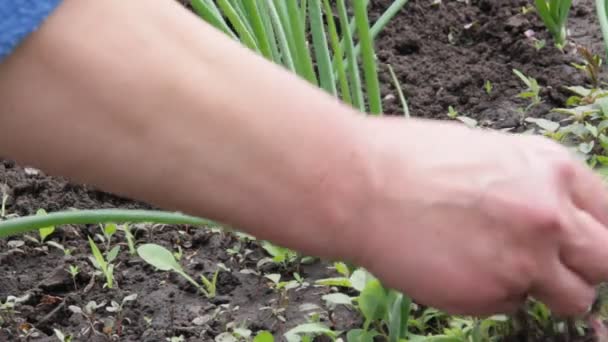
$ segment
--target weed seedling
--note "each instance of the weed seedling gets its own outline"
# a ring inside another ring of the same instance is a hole
[[[493,89],[493,85],[491,81],[490,80],[486,80],[484,84],[484,89],[487,95],[491,95]]]
[[[123,224],[119,229],[124,232],[127,243],[129,250],[129,254],[133,256],[136,255],[135,243],[135,239],[129,224]]]
[[[137,253],[143,260],[157,269],[163,271],[171,271],[176,273],[181,276],[194,286],[208,298],[215,296],[217,275],[218,269],[214,275],[211,281],[201,276],[203,280],[204,286],[202,286],[186,273],[180,264],[177,262],[173,253],[167,249],[159,245],[149,243],[141,245],[137,248]]]
[[[68,270],[67,270],[73,280],[74,288],[77,289],[77,285],[76,278],[77,276],[80,272],[79,267],[76,265],[70,265]]]
[[[576,68],[584,72],[586,76],[590,79],[592,87],[597,90],[600,86],[600,76],[602,64],[602,60],[600,56],[593,53],[584,47],[579,47],[578,51],[584,59],[584,63],[582,64],[573,63],[572,65]]]
[[[113,288],[114,279],[113,274],[114,267],[113,260],[117,257],[120,247],[121,246],[117,246],[107,253],[106,258],[104,257],[95,243],[89,236],[88,238],[90,247],[94,256],[89,256],[89,259],[97,270],[102,273],[105,277],[106,281],[103,287]]]
[[[3,304],[0,300],[0,327],[2,327],[6,324],[10,324],[14,322],[14,318],[15,314],[20,313],[16,309],[18,305],[25,302],[30,299],[30,294],[25,295],[20,297],[12,296],[8,296]]]
[[[55,229],[55,226],[50,225],[52,226],[49,226],[38,228],[38,233],[39,237],[37,238],[33,237],[29,235],[25,235],[25,238],[32,241],[37,244],[41,245],[46,241],[47,237],[54,233]],[[48,215],[46,211],[45,210],[41,208],[41,209],[37,210],[36,215],[37,216],[46,216]]]
[[[526,87],[526,90],[518,94],[518,97],[524,99],[530,99],[530,104],[523,110],[526,112],[533,107],[541,103],[542,101],[540,97],[540,91],[541,89],[536,79],[525,75],[520,71],[516,69],[513,69],[514,74],[523,82]]]
[[[116,334],[121,337],[122,333],[123,310],[123,308],[126,303],[137,300],[137,295],[138,294],[134,293],[123,298],[120,304],[115,301],[111,301],[110,306],[106,307],[107,312],[112,312],[117,314],[115,327],[116,329]]]
[[[102,232],[102,234],[96,234],[96,236],[101,242],[105,244],[105,250],[109,252],[111,245],[111,239],[118,229],[116,224],[110,223],[112,224],[100,225],[100,228]]]
[[[62,251],[65,256],[71,255],[72,253],[72,249],[64,247],[63,245],[57,242],[53,241],[47,241],[46,244],[53,247],[58,249]]]
[[[83,308],[73,305],[68,306],[68,309],[75,314],[79,314],[83,316],[87,321],[89,325],[83,332],[83,334],[88,334],[89,336],[91,332],[97,335],[103,335],[102,333],[98,332],[95,326],[98,322],[96,315],[96,311],[100,308],[104,307],[107,302],[105,301],[98,303],[94,301],[89,301]]]

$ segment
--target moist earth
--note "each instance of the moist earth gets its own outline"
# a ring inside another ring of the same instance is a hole
[[[184,226],[138,225],[133,227],[138,242],[153,242],[174,250],[181,247],[183,264],[187,273],[211,276],[220,262],[228,268],[218,276],[218,295],[213,299],[207,299],[196,292],[192,285],[172,273],[158,272],[129,253],[121,232],[112,241],[122,246],[115,270],[117,289],[104,289],[102,277],[91,277],[92,267],[86,236],[100,233],[99,225],[62,227],[49,238],[72,250],[70,257],[56,248],[40,245],[21,236],[0,240],[0,297],[30,295],[12,314],[3,313],[2,318],[7,322],[0,331],[1,341],[54,341],[53,328],[75,336],[89,328],[90,333],[74,340],[108,341],[107,332],[119,335],[119,341],[164,341],[169,337],[183,335],[187,341],[209,341],[226,330],[231,321],[255,331],[268,329],[277,336],[307,319],[310,314],[317,313],[322,321],[338,331],[360,326],[362,320],[353,310],[340,307],[329,310],[320,298],[332,289],[312,286],[315,280],[337,275],[329,262],[319,260],[299,266],[258,265],[258,261],[268,256],[258,241],[242,240],[230,234]],[[526,130],[525,116],[553,118],[552,108],[564,106],[569,94],[563,86],[584,85],[589,81],[583,73],[571,65],[582,61],[572,46],[558,51],[534,13],[521,14],[530,1],[500,0],[443,1],[436,7],[432,1],[410,0],[403,11],[382,32],[376,41],[379,60],[393,67],[406,95],[412,116],[445,120],[450,106],[487,127],[517,131]],[[10,214],[23,215],[34,214],[40,208],[50,211],[69,209],[120,208],[152,208],[148,204],[115,195],[22,165],[5,158],[0,164],[0,181],[7,196],[6,211]],[[604,52],[592,0],[574,1],[570,25],[572,41],[600,55]],[[512,72],[513,68],[539,80],[543,102],[524,115],[518,109],[527,104],[516,96],[524,87]],[[135,293],[139,296],[135,301],[127,303],[120,315],[99,309],[96,315],[100,323],[73,312],[70,307],[83,307],[90,302],[120,302],[126,296]],[[270,281],[254,272],[279,273],[284,281],[291,279],[296,271],[309,283],[283,297],[270,287]],[[387,114],[401,115],[401,108],[387,68],[383,64],[380,68],[384,109]],[[371,0],[370,20],[377,18],[390,4],[389,0]],[[552,341],[560,339],[524,332],[511,338],[517,341]],[[534,32],[536,38],[548,42],[539,51],[527,36],[527,32]],[[80,267],[80,274],[73,280],[66,270],[71,264]],[[25,337],[33,325],[42,333],[37,336]],[[487,80],[494,88],[489,95],[484,88]]]

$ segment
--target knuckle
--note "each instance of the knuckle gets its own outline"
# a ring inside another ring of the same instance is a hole
[[[557,158],[551,162],[551,167],[554,172],[556,177],[559,182],[565,182],[569,181],[573,179],[576,173],[577,168],[573,161],[570,158],[563,157]]]
[[[561,216],[558,210],[556,210],[550,207],[546,208],[537,208],[532,211],[531,216],[531,222],[532,226],[536,233],[543,234],[551,234],[549,235],[561,234],[563,233],[564,227],[561,221]]]

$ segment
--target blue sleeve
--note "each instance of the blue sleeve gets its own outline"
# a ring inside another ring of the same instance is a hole
[[[26,37],[39,28],[42,23],[63,0],[0,0],[0,63],[14,51],[14,50]]]

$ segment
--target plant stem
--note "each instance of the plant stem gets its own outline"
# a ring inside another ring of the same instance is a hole
[[[46,215],[34,215],[16,218],[0,222],[0,238],[4,238],[11,235],[19,234],[49,226],[56,226],[70,224],[84,224],[115,223],[119,222],[140,223],[184,224],[188,225],[199,226],[220,225],[212,221],[179,213],[149,210],[100,209],[98,210],[88,210],[66,211],[57,212]]]
[[[380,115],[382,112],[382,107],[380,89],[378,77],[375,52],[374,54],[373,40],[370,33],[368,15],[366,5],[361,1],[354,1],[354,5],[355,19],[357,28],[357,32],[361,47],[363,66],[367,92],[371,114],[376,115]]]
[[[606,8],[606,4],[608,0],[596,0],[596,8],[599,22],[604,40],[604,44],[607,57],[608,57],[608,13]]]

